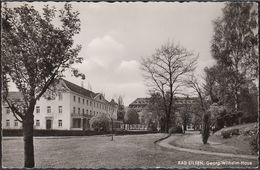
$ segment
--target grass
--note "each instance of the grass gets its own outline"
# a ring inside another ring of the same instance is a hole
[[[249,124],[244,124],[228,127],[224,128],[214,133],[214,135],[219,136],[221,136],[221,132],[223,131],[235,129],[239,129],[240,133],[242,133],[246,131],[251,130],[256,126],[259,124],[255,123],[247,123]]]
[[[35,149],[35,160],[37,168],[154,168],[158,167],[167,168],[205,167],[209,167],[213,168],[216,166],[210,165],[184,165],[178,164],[178,161],[203,161],[207,162],[214,161],[247,161],[251,162],[253,167],[257,166],[257,161],[246,160],[237,158],[224,158],[216,156],[202,155],[164,149],[154,144],[153,142],[165,136],[165,134],[148,134],[144,135],[114,136],[114,141],[110,141],[111,137],[105,136],[66,137],[58,137],[52,138],[38,137],[34,139]],[[23,167],[23,142],[22,138],[3,138],[3,166],[11,168],[19,168]]]
[[[188,135],[183,135],[177,139],[171,142],[173,145],[186,148],[215,152],[228,153],[236,154],[253,155],[253,154],[250,147],[249,140],[248,136],[240,135],[235,135],[230,138],[224,139],[222,138],[221,133],[222,131],[234,129],[239,129],[239,130],[242,134],[243,132],[248,130],[253,129],[256,124],[257,123],[249,123],[251,124],[247,124],[224,128],[213,135],[210,136],[208,140],[208,144],[204,145],[202,142],[201,134],[197,133],[198,134]]]

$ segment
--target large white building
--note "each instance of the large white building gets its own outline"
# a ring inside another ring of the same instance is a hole
[[[63,79],[60,79],[56,85],[54,91],[46,91],[44,95],[36,102],[34,113],[34,129],[44,129],[67,130],[85,130],[90,129],[90,124],[89,122],[92,117],[96,115],[103,114],[107,115],[107,117],[112,118],[114,123],[114,127],[120,127],[120,121],[116,121],[117,117],[117,110],[118,106],[113,99],[109,102],[105,98],[101,93],[95,93],[91,91],[70,82]],[[2,123],[3,129],[17,129],[22,128],[22,124],[18,122],[9,108],[5,102],[3,102],[2,117]],[[9,92],[9,95],[11,98],[22,99],[21,93],[17,92]]]

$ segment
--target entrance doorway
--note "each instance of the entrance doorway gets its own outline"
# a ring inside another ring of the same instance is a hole
[[[52,127],[52,120],[47,119],[46,122],[46,129],[51,129]]]

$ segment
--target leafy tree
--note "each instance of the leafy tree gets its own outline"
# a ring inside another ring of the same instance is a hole
[[[214,21],[214,35],[212,40],[211,51],[213,56],[217,61],[218,65],[223,66],[224,71],[228,74],[229,80],[228,78],[230,89],[232,89],[232,96],[234,99],[234,107],[236,111],[239,110],[239,93],[241,86],[245,83],[245,79],[252,78],[258,78],[259,63],[258,60],[258,44],[257,21],[257,9],[256,4],[252,3],[226,3],[226,5],[223,9],[223,16],[219,18]]]
[[[124,125],[125,123],[124,119],[125,115],[125,109],[122,96],[119,96],[118,99],[118,105],[117,116],[117,120],[122,121],[123,121]]]
[[[139,116],[136,110],[132,109],[128,109],[125,117],[125,122],[128,124],[139,124],[140,123],[139,118]]]
[[[147,85],[153,93],[158,93],[162,96],[165,116],[161,118],[163,118],[165,122],[165,132],[168,132],[170,124],[170,116],[174,113],[173,109],[173,99],[174,95],[178,93],[179,87],[182,86],[182,77],[193,70],[197,59],[193,57],[193,53],[180,46],[169,42],[163,45],[162,45],[160,49],[157,49],[155,53],[150,57],[142,58],[141,65],[141,70],[143,71],[143,75]]]
[[[55,8],[50,8],[47,4],[43,9],[42,15],[32,6],[25,4],[19,7],[13,8],[8,8],[7,4],[4,4],[2,8],[1,20],[2,26],[2,44],[1,53],[3,65],[2,69],[3,75],[3,97],[18,121],[22,122],[23,126],[24,146],[24,167],[31,168],[35,166],[34,156],[33,135],[34,114],[33,114],[36,102],[45,92],[55,79],[62,76],[62,74],[65,70],[70,68],[75,76],[81,76],[84,80],[84,75],[80,73],[77,69],[72,68],[72,64],[82,62],[83,58],[78,56],[81,46],[74,46],[73,36],[79,33],[80,27],[79,13],[73,10],[71,5],[66,3],[64,9],[60,9],[58,17],[61,23],[60,27],[54,25],[53,20],[57,17],[57,12]],[[8,97],[8,85],[11,80],[13,82],[22,94],[23,100],[22,105],[17,103]]]
[[[251,81],[246,84],[247,85],[242,87],[240,92],[239,97],[241,100],[240,105],[240,109],[243,114],[241,118],[241,122],[246,122],[244,123],[253,122],[257,122],[258,118],[258,93],[256,85]]]
[[[107,132],[109,129],[109,118],[104,114],[100,114],[98,115],[97,115],[91,118],[90,123],[91,127],[96,131],[101,132]]]

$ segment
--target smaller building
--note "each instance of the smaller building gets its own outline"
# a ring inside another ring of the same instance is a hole
[[[193,120],[195,119],[195,115],[194,115],[192,110],[191,109],[195,106],[199,104],[198,99],[197,97],[174,97],[173,102],[173,108],[175,111],[174,119],[176,124],[182,126],[185,116],[189,116],[189,120],[187,122],[186,129],[189,130],[194,130],[194,125]],[[134,109],[138,112],[140,120],[140,122],[145,122],[145,121],[141,119],[144,117],[149,117],[151,114],[148,107],[150,103],[150,98],[136,98],[130,105],[129,103],[129,108]]]
[[[148,104],[149,106],[150,98],[139,98],[135,99],[131,104],[130,103],[128,108],[133,109],[134,109],[138,112],[142,111],[143,110],[147,107]]]

